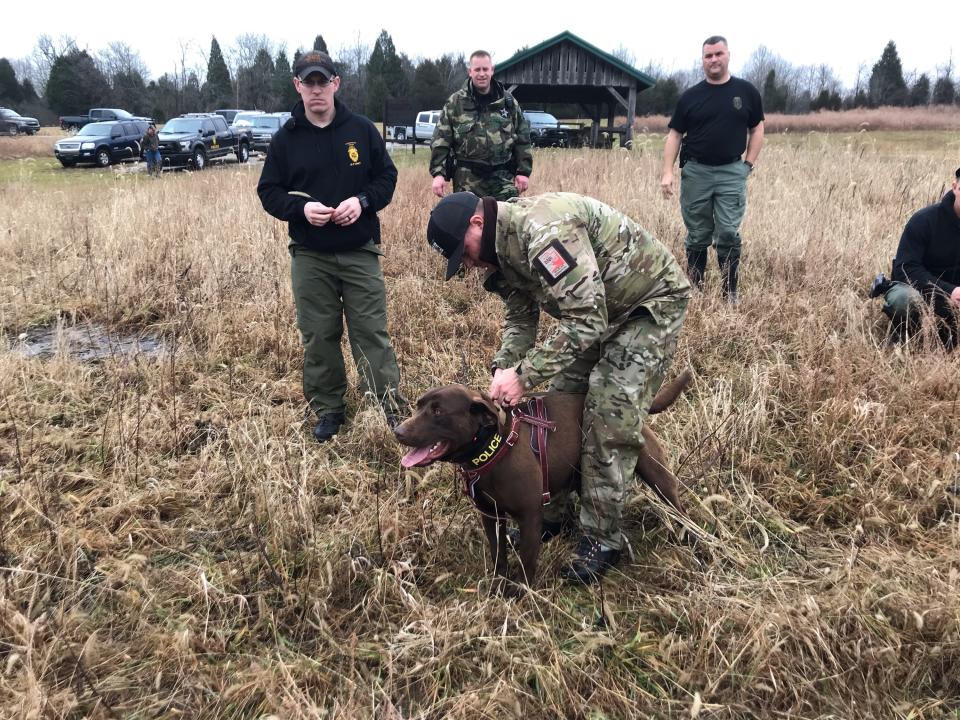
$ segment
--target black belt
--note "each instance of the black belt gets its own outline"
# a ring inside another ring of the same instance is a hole
[[[740,156],[734,156],[733,158],[720,160],[703,158],[697,158],[692,156],[687,158],[688,163],[690,161],[709,166],[720,166],[740,161]]]
[[[485,176],[489,176],[508,169],[508,164],[491,165],[482,163],[478,163],[457,159],[457,165],[466,169],[478,175]]]

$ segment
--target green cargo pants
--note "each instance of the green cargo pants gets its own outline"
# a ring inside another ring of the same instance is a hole
[[[597,345],[593,346],[551,382],[549,389],[564,392],[585,392],[581,462],[580,523],[583,532],[611,548],[620,549],[622,544],[622,514],[626,496],[634,481],[639,454],[643,446],[642,427],[653,399],[661,385],[671,364],[686,311],[688,299],[684,294],[670,301],[658,301],[658,319],[648,313],[642,313],[621,324]],[[544,509],[544,520],[557,522],[570,516],[571,500],[569,494],[555,495]]]
[[[746,210],[746,182],[750,171],[748,166],[741,161],[719,166],[708,166],[692,160],[685,163],[681,171],[680,203],[682,217],[688,233],[685,242],[687,251],[704,252],[714,243],[718,258],[723,263],[740,258],[741,240],[739,229]]]
[[[351,349],[359,374],[362,392],[370,392],[386,405],[391,397],[398,397],[399,368],[387,331],[386,298],[384,281],[379,262],[382,253],[377,245],[370,242],[359,249],[332,253],[320,253],[295,245],[290,246],[292,283],[299,329],[304,347],[303,387],[305,398],[316,413],[343,411],[347,380],[341,344],[345,316]]]
[[[505,201],[519,195],[518,191],[514,183],[514,176],[507,171],[503,171],[481,176],[465,167],[459,165],[456,169],[453,181],[453,188],[455,192],[466,191],[472,192],[479,197],[492,197],[500,201]]]

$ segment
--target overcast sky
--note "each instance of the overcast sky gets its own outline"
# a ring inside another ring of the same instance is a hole
[[[188,65],[202,65],[214,34],[226,52],[239,33],[259,33],[287,46],[288,51],[311,46],[315,34],[322,34],[332,54],[359,41],[371,46],[382,29],[388,30],[398,50],[414,59],[482,48],[492,51],[495,63],[567,29],[608,53],[625,46],[635,57],[638,68],[652,61],[669,70],[688,69],[698,60],[701,43],[709,35],[720,34],[728,37],[734,74],[759,45],[764,45],[794,65],[828,64],[846,88],[852,87],[861,64],[869,70],[889,40],[895,40],[905,73],[926,72],[933,78],[938,67],[947,64],[960,40],[950,5],[932,6],[812,0],[797,3],[725,2],[623,2],[624,12],[616,12],[617,3],[559,2],[552,0],[495,1],[484,3],[406,1],[382,2],[250,3],[237,0],[218,2],[149,2],[117,3],[47,0],[34,12],[28,4],[10,2],[0,26],[0,55],[14,60],[30,53],[39,34],[73,36],[80,47],[96,52],[112,41],[123,41],[138,49],[154,78],[175,68],[182,44],[189,47]],[[590,12],[594,5],[603,12]]]

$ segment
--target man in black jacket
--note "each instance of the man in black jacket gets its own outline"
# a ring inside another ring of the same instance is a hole
[[[398,391],[399,369],[387,331],[385,285],[379,262],[380,224],[376,213],[391,202],[398,173],[375,126],[367,119],[353,113],[334,97],[341,83],[335,64],[325,52],[308,52],[295,63],[293,83],[301,98],[290,118],[273,137],[257,190],[265,211],[289,224],[291,271],[298,324],[304,345],[303,387],[306,399],[319,418],[313,434],[322,443],[336,434],[345,419],[344,395],[348,386],[340,342],[345,314],[352,352],[364,391],[372,393],[382,404],[389,424],[394,425],[407,410],[407,402]]]
[[[951,350],[958,341],[958,314],[960,310],[960,168],[958,168],[950,191],[940,201],[917,212],[910,218],[903,232],[893,263],[891,283],[884,293],[883,312],[891,318],[891,342],[903,341],[908,333],[917,329],[920,309],[927,302],[940,321],[938,330],[942,341]]]

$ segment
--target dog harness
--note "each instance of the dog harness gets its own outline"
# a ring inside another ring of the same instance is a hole
[[[499,462],[516,443],[519,438],[519,423],[528,423],[531,427],[531,449],[539,460],[542,485],[542,499],[544,506],[550,502],[549,478],[549,466],[547,448],[548,432],[556,430],[556,423],[548,419],[545,404],[542,397],[537,396],[529,400],[525,414],[518,405],[511,410],[509,432],[504,440],[500,432],[495,433],[482,452],[467,462],[459,465],[465,486],[463,491],[476,503],[475,484]]]

